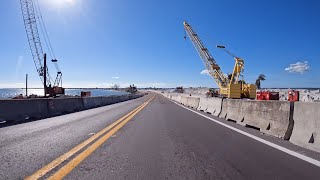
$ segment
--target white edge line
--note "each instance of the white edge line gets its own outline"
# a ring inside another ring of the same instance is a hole
[[[188,108],[180,104],[169,99],[169,100],[182,107],[188,110],[197,114],[210,120],[225,127],[235,131],[248,137],[267,145],[286,153],[293,156],[310,163],[316,166],[320,167],[320,161],[317,160],[304,155],[291,150],[273,143],[248,133],[236,128],[229,125],[223,123],[210,117],[204,115],[194,110]]]

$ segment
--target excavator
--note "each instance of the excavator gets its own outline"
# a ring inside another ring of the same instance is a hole
[[[256,84],[246,84],[244,80],[244,60],[236,56],[229,51],[223,46],[220,45],[216,48],[221,48],[234,58],[235,63],[232,74],[229,77],[221,71],[221,69],[209,51],[204,45],[197,34],[185,20],[183,23],[185,31],[188,35],[193,44],[200,56],[210,76],[214,79],[217,84],[219,88],[218,93],[214,92],[207,92],[215,95],[218,94],[223,97],[235,99],[245,98],[254,99],[256,96]]]

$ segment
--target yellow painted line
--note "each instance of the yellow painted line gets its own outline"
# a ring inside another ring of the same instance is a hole
[[[154,97],[153,97],[149,100],[148,100],[146,104],[145,104],[132,114],[123,121],[118,125],[107,133],[107,134],[102,137],[73,159],[60,169],[54,174],[47,179],[52,180],[58,180],[62,179],[68,174],[84,160],[89,156],[115,133],[120,129],[130,120],[146,106]]]
[[[52,161],[52,162],[43,167],[30,176],[26,177],[25,180],[33,180],[41,178],[43,176],[62,163],[89,144],[111,129],[125,119],[145,105],[148,101],[146,101],[141,105],[116,121],[104,129],[92,136],[88,139],[75,147],[66,153]]]

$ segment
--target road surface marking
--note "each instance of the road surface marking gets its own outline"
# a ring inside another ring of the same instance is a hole
[[[133,113],[123,121],[120,123],[114,128],[86,149],[70,161],[64,166],[60,169],[54,174],[47,179],[51,180],[57,180],[62,179],[68,174],[84,160],[89,156],[96,150],[104,143],[114,134],[120,129],[138,113],[142,110],[143,110],[146,105],[155,97],[153,95],[153,97],[149,99],[146,103],[136,111]]]
[[[92,142],[97,139],[106,132],[108,131],[125,119],[145,105],[148,101],[146,101],[141,105],[136,108],[130,112],[113,123],[107,127],[89,138],[66,153],[52,161],[52,162],[43,167],[30,176],[26,177],[25,180],[32,180],[41,178],[43,176],[59,165],[65,161],[73,155],[79,151]]]
[[[258,141],[272,147],[288,154],[293,156],[310,163],[319,167],[320,167],[320,161],[317,160],[304,155],[291,150],[273,143],[258,137],[248,133],[236,128],[229,125],[223,123],[210,117],[204,115],[194,110],[188,108],[176,102],[172,101],[173,102],[178,105],[190,111],[195,113],[212,121],[225,127],[235,131],[248,137]]]

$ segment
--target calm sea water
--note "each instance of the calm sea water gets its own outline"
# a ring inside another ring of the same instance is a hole
[[[95,97],[96,96],[104,96],[117,95],[121,95],[126,94],[128,93],[117,91],[107,90],[97,89],[87,90],[89,89],[84,90],[78,89],[66,89],[65,91],[66,95],[70,95],[75,96],[73,95],[78,95],[80,96],[81,91],[91,91],[91,96]],[[19,95],[20,94],[26,95],[25,94],[25,89],[0,89],[0,99],[5,99],[14,97]],[[28,89],[28,95],[34,94],[36,95],[43,96],[44,92],[43,89]]]

